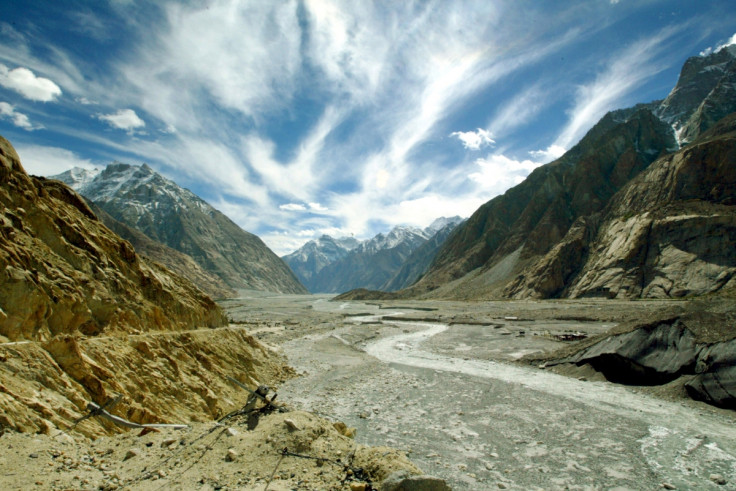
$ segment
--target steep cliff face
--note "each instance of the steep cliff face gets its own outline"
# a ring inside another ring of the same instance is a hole
[[[558,245],[526,272],[509,285],[505,294],[515,298],[529,298],[601,296],[616,298],[654,298],[698,295],[735,288],[736,267],[736,121],[735,114],[728,117],[683,150],[659,159],[622,189],[597,219],[581,220]]]
[[[79,334],[92,335],[115,331],[135,332],[152,329],[174,330],[223,325],[227,320],[215,303],[188,281],[176,276],[157,264],[146,261],[137,255],[131,244],[113,233],[98,220],[81,197],[60,182],[30,177],[25,172],[15,151],[7,140],[0,138],[0,202],[2,209],[0,216],[0,335],[7,340],[45,340],[60,334]]]
[[[231,288],[241,288],[284,293],[307,293],[288,266],[265,245],[260,238],[242,229],[223,214],[194,194],[155,172],[146,165],[138,166],[116,163],[109,165],[100,173],[84,175],[78,172],[67,172],[53,177],[68,184],[117,220],[142,232],[150,238],[190,256],[205,270],[219,277]]]
[[[652,114],[647,106],[632,110],[609,113],[590,131],[582,141],[557,161],[537,169],[522,183],[485,204],[454,232],[437,255],[427,274],[409,290],[410,294],[425,294],[462,277],[479,267],[473,276],[496,273],[500,264],[505,273],[494,281],[506,282],[526,264],[545,254],[565,236],[576,219],[599,212],[625,183],[644,169],[661,154],[677,147],[671,128]],[[446,296],[454,293],[441,290],[437,294]],[[455,283],[453,289],[463,288]]]
[[[684,64],[676,85],[664,101],[659,104],[655,111],[658,117],[672,125],[679,142],[683,145],[691,142],[720,119],[736,110],[736,46],[730,45],[708,56],[698,56],[690,58]]]

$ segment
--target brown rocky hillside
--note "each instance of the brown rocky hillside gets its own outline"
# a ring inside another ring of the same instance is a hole
[[[62,183],[31,177],[26,174],[15,151],[6,139],[0,139],[0,201],[3,206],[0,239],[0,268],[2,272],[0,279],[0,335],[9,340],[47,340],[59,334],[97,335],[115,331],[136,332],[144,330],[179,330],[202,326],[216,327],[225,324],[226,320],[218,306],[192,284],[161,267],[138,256],[130,243],[117,236],[100,222],[81,198]]]

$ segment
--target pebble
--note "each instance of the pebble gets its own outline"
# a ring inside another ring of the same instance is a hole
[[[238,435],[239,434],[237,430],[235,428],[229,427],[228,429],[227,427],[226,433],[228,437],[233,437]]]
[[[236,461],[238,456],[238,452],[234,449],[230,448],[227,452],[225,459],[228,462],[232,462]]]
[[[140,454],[140,450],[135,448],[132,448],[127,451],[123,459],[125,461],[137,456]]]
[[[719,485],[724,485],[728,482],[727,481],[721,474],[711,474],[709,477],[710,480]]]
[[[286,418],[288,419],[284,419],[284,424],[288,427],[290,431],[296,431],[300,429],[298,425],[291,419]]]
[[[675,490],[676,488],[675,486],[669,483],[666,482],[662,484],[662,488],[670,490]]]

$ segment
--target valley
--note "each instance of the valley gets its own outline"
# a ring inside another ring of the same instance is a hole
[[[225,308],[233,319],[262,324],[253,334],[267,344],[280,347],[299,376],[284,383],[279,394],[297,407],[357,427],[357,442],[392,446],[404,451],[425,472],[445,479],[455,489],[682,489],[723,489],[736,484],[736,434],[734,413],[687,399],[682,380],[658,387],[635,387],[612,384],[588,365],[559,367],[555,371],[517,361],[527,354],[549,352],[571,345],[561,335],[599,336],[618,324],[686,309],[687,302],[546,301],[542,302],[488,302],[480,303],[411,301],[371,303],[331,302],[325,296],[274,297],[257,296],[226,301]]]

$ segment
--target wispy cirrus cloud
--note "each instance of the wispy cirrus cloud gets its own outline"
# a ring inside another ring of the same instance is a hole
[[[678,27],[666,27],[653,35],[639,40],[615,54],[607,63],[605,68],[590,84],[578,86],[575,103],[569,112],[572,117],[553,145],[568,149],[575,143],[608,111],[626,106],[627,98],[637,86],[658,73],[667,66],[666,53],[669,41],[678,31]]]

